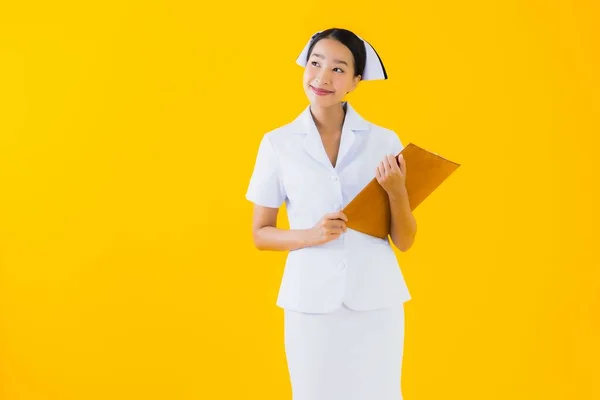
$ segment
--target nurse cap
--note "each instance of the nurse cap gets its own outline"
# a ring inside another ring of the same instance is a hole
[[[357,35],[358,38],[365,44],[366,56],[366,61],[364,71],[360,80],[384,80],[389,79],[382,61],[373,47],[366,41]],[[302,67],[306,66],[308,50],[313,41],[322,31],[317,31],[310,39],[298,57],[296,63]]]

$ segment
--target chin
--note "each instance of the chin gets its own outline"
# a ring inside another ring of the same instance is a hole
[[[336,97],[331,96],[327,96],[323,97],[312,94],[312,95],[308,96],[310,103],[313,105],[321,107],[328,107],[333,106],[338,104],[342,101]]]

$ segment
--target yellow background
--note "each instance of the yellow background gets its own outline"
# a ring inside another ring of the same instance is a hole
[[[365,118],[397,131],[404,143],[414,142],[462,163],[462,168],[416,211],[420,234],[413,250],[398,255],[414,300],[406,304],[407,330],[403,380],[405,399],[600,399],[600,263],[598,257],[598,146],[600,99],[599,3],[594,1],[493,1],[315,2],[161,2],[3,2],[0,11],[0,393],[1,400],[183,399],[290,399],[283,344],[282,313],[275,305],[285,254],[256,252],[250,237],[251,206],[244,198],[261,134],[293,119],[306,104],[296,57],[312,32],[332,26],[348,27],[369,40],[382,56],[391,79],[386,82],[366,82],[349,99]]]

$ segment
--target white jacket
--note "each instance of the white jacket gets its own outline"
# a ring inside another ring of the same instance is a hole
[[[290,229],[305,229],[313,227],[324,215],[344,208],[375,175],[376,167],[387,154],[396,154],[402,150],[402,144],[395,132],[378,126],[364,119],[346,102],[347,109],[335,169],[328,158],[308,106],[293,122],[265,134],[262,138],[246,196],[249,201],[262,206],[279,208],[285,201]],[[410,300],[410,295],[395,254],[389,241],[360,233],[349,228],[340,238],[325,244],[288,252],[277,301],[279,307],[302,312],[323,313],[333,310],[343,303],[354,310],[366,310],[387,307]]]

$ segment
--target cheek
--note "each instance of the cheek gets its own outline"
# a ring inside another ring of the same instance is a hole
[[[303,76],[303,80],[305,84],[309,84],[314,78],[315,73],[311,70],[310,66],[306,66],[304,70]]]
[[[345,76],[340,76],[336,81],[335,83],[337,91],[346,94],[346,92],[350,91],[352,87],[352,80]]]

